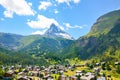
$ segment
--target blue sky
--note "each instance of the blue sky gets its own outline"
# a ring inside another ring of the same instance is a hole
[[[95,22],[99,16],[100,17],[102,15],[111,11],[120,9],[120,0],[0,0],[0,32],[11,33],[19,34],[24,35],[39,34],[43,34],[49,27],[51,23],[53,23],[68,33],[76,39],[86,34],[90,31],[91,27]]]

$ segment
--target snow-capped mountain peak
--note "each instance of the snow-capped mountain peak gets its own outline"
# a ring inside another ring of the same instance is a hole
[[[63,31],[54,24],[51,24],[50,28],[46,31],[47,34],[52,33],[56,33],[61,32]]]
[[[62,30],[57,26],[55,24],[51,24],[50,28],[46,31],[44,35],[56,37],[59,37],[72,40],[75,39],[69,35],[69,34]]]

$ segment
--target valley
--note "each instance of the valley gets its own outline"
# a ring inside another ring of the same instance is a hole
[[[117,10],[110,12],[98,18],[96,22],[93,24],[92,28],[88,34],[84,36],[83,36],[76,40],[67,33],[54,24],[51,24],[50,28],[42,35],[30,35],[26,36],[8,33],[5,33],[1,32],[0,35],[0,79],[7,80],[119,80],[120,78],[120,10]]]

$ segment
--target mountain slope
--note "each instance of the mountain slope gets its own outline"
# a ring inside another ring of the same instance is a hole
[[[63,49],[73,43],[73,40],[69,40],[61,38],[55,38],[47,37],[44,37],[40,38],[36,40],[35,40],[28,45],[21,49],[20,51],[23,51],[30,54],[40,55],[44,53],[58,53],[62,52]]]
[[[0,33],[0,44],[1,46],[6,48],[9,49],[13,49],[14,50],[18,48],[18,46],[20,46],[21,45],[19,41],[23,36],[14,34],[6,33]]]
[[[19,47],[20,49],[25,47],[32,43],[33,42],[37,40],[42,38],[42,36],[40,35],[29,35],[27,36],[23,36],[20,40],[21,46]]]
[[[115,25],[115,24],[118,20],[119,18],[120,20],[120,10],[115,10],[117,11],[113,11],[102,16],[97,19],[97,20],[93,25],[91,31],[85,36],[89,36],[87,37],[92,36],[99,36],[101,34],[107,34]]]
[[[95,56],[107,54],[112,55],[116,54],[115,55],[115,56],[119,54],[118,52],[120,52],[119,50],[120,48],[120,35],[119,37],[120,33],[120,10],[116,11],[114,11],[104,15],[105,16],[100,17],[97,21],[93,26],[91,30],[87,35],[80,38],[74,43],[70,46],[67,48],[66,49],[63,53],[67,53],[66,55],[70,57],[71,55],[76,57],[80,57],[82,59],[86,59],[91,58]],[[106,21],[103,20],[107,19],[106,20]],[[119,57],[120,57],[120,56],[116,56]],[[111,20],[112,18],[112,22]]]

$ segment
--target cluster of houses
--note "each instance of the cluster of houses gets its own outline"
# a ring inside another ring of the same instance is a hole
[[[94,72],[86,72],[78,70],[76,70],[76,74],[72,76],[65,75],[64,73],[68,71],[66,70],[69,70],[74,71],[75,67],[76,66],[67,66],[67,67],[60,65],[50,65],[49,67],[41,66],[42,67],[38,66],[25,66],[23,67],[22,65],[19,65],[15,66],[5,67],[2,69],[6,70],[7,67],[8,69],[3,76],[3,80],[10,80],[14,79],[19,80],[106,80],[104,76],[102,75],[104,74],[99,75],[102,77],[97,78],[96,74],[99,73],[100,73],[101,69],[102,68],[96,67],[94,68]],[[117,65],[120,64],[116,62],[115,64]],[[99,66],[99,64],[97,63],[95,64]],[[81,66],[85,66],[87,65],[83,65]],[[53,75],[54,73],[54,77]]]

